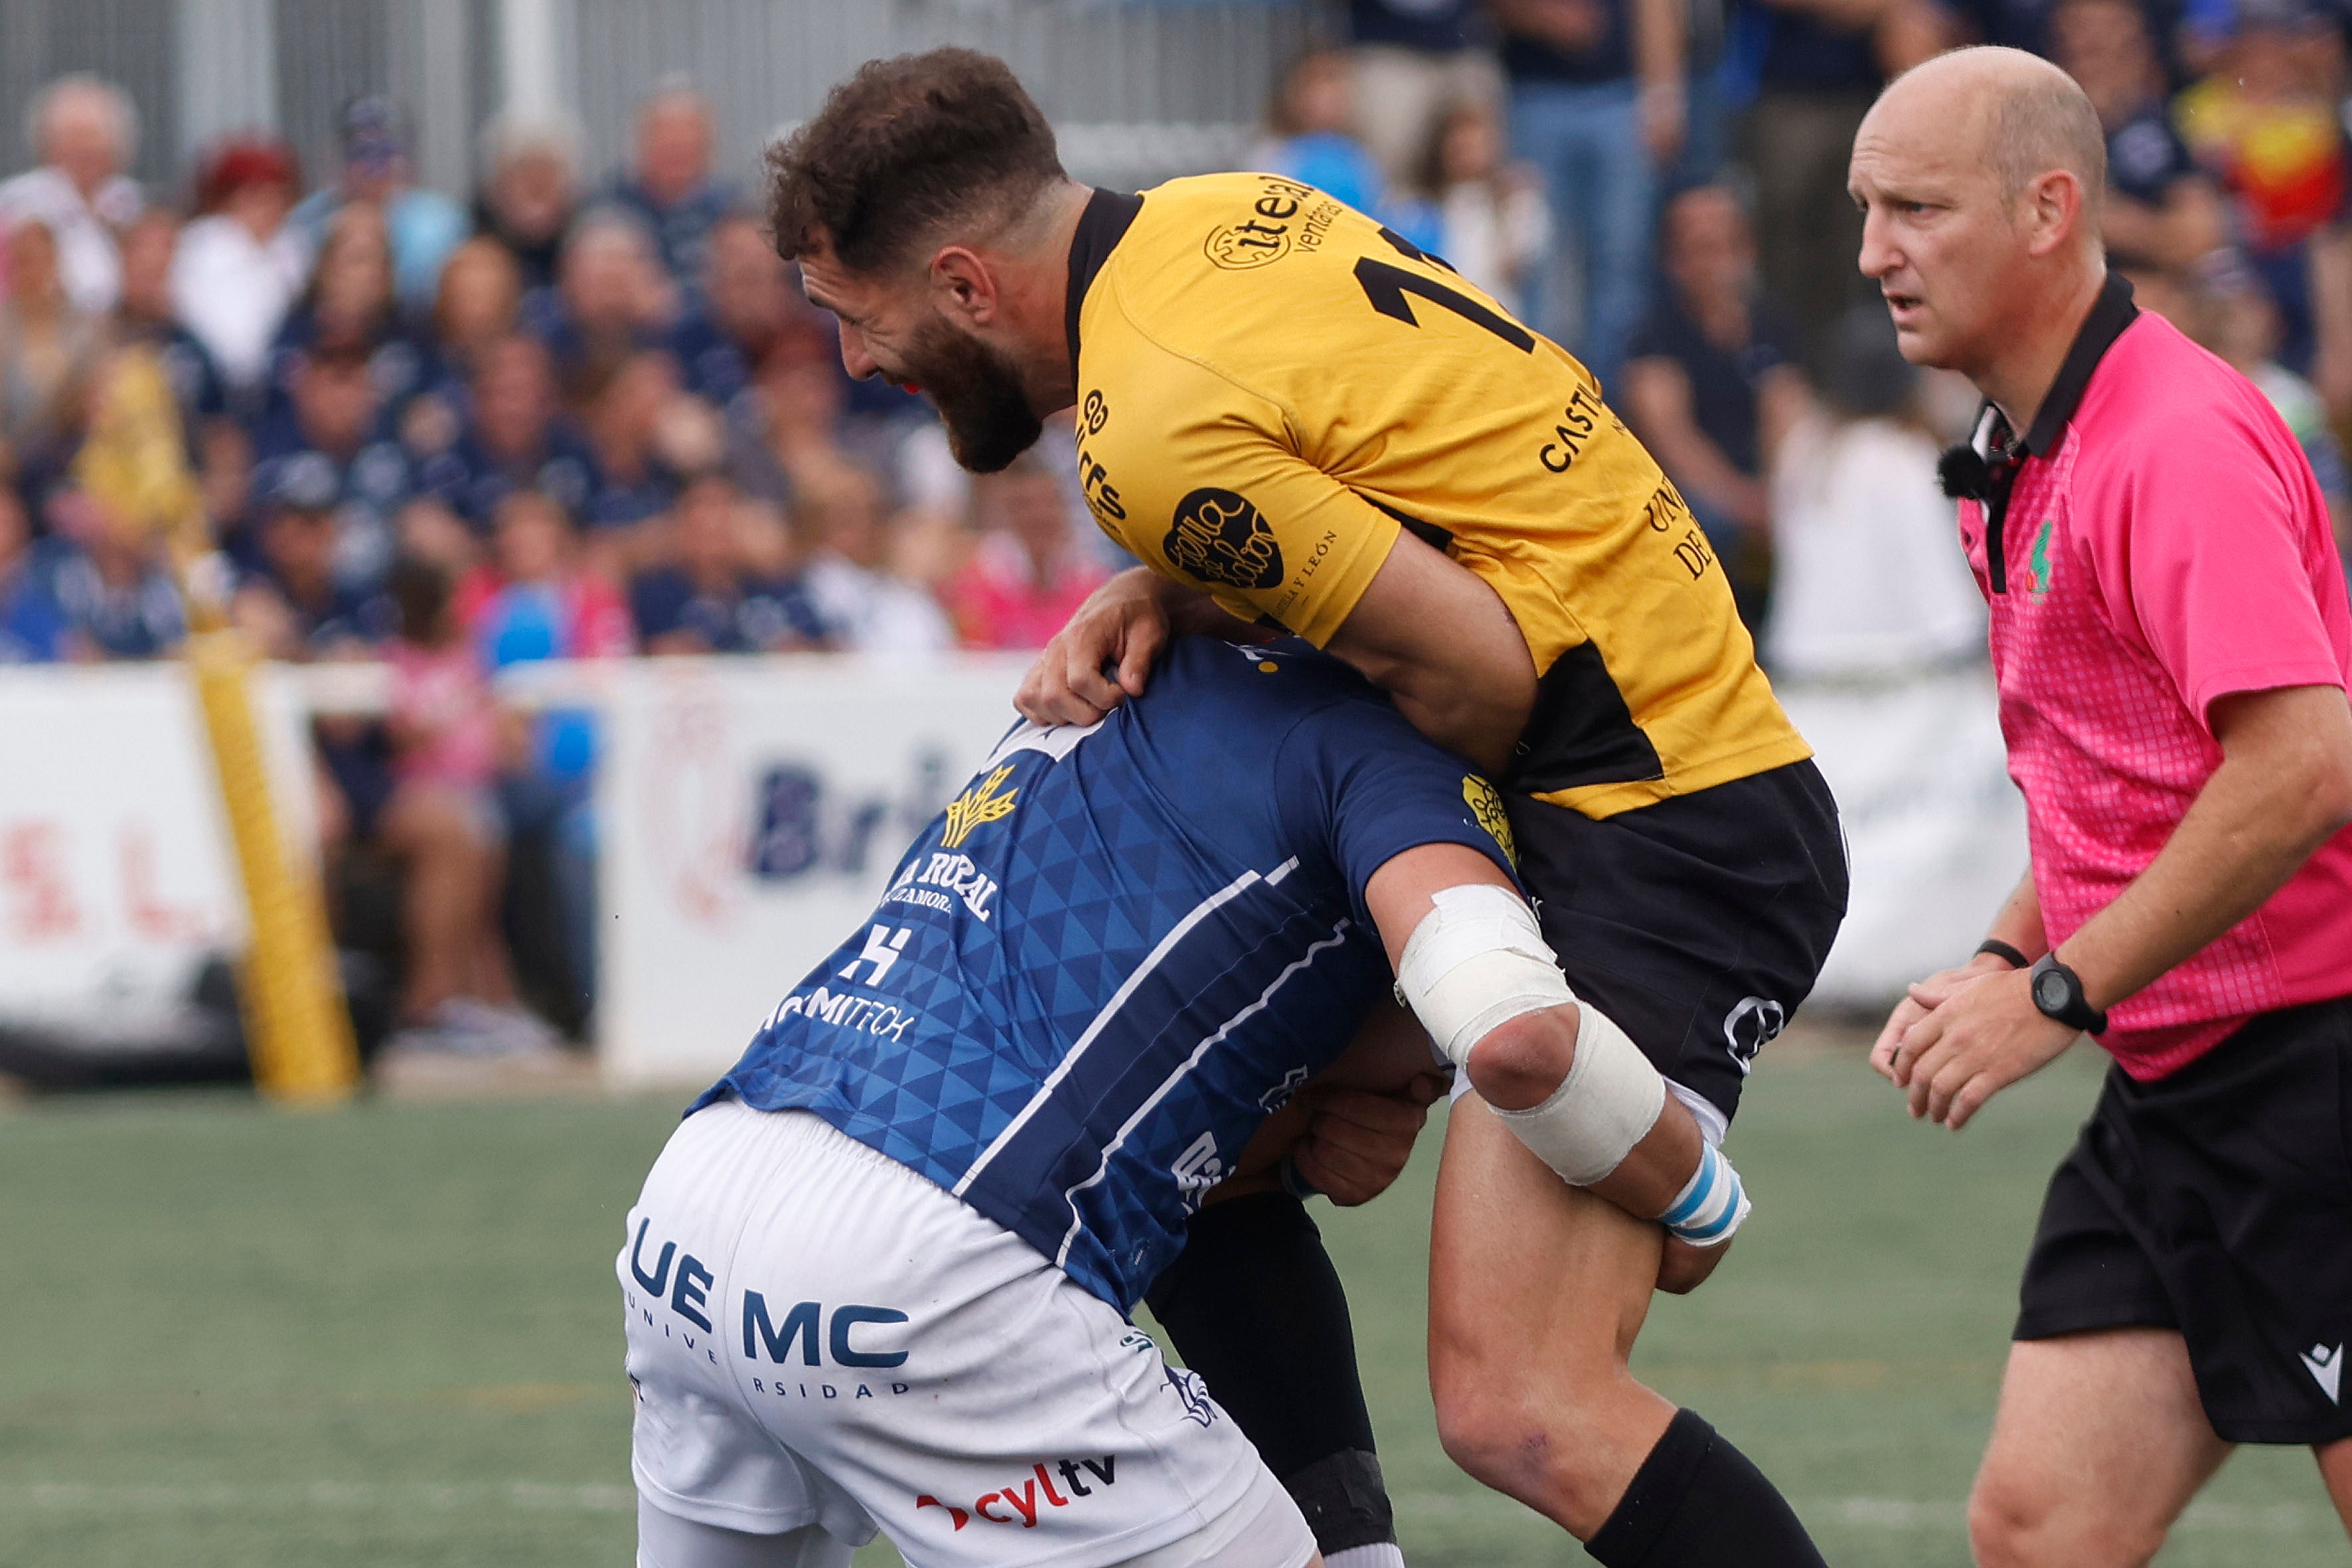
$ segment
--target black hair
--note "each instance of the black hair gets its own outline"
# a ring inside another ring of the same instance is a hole
[[[947,47],[870,62],[832,89],[818,114],[768,153],[769,216],[779,255],[792,260],[829,244],[843,267],[870,275],[898,265],[918,238],[944,223],[991,208],[1018,210],[1054,182],[1066,178],[1046,118],[1003,61],[971,49]]]

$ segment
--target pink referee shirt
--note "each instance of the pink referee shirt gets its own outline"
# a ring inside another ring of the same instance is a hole
[[[1988,549],[1988,502],[1962,502],[1961,540],[1990,608],[1990,642],[2011,773],[2027,803],[2032,870],[2049,940],[2058,945],[2110,902],[2155,859],[2223,756],[2209,727],[2211,704],[2228,694],[2285,687],[2352,684],[2352,616],[2323,497],[2296,440],[2253,384],[2153,314],[2137,311],[2127,284],[2111,276],[2024,442],[2010,442],[1999,415],[1989,416],[1994,455],[2019,458]],[[2103,1043],[2135,1079],[2156,1079],[2189,1063],[2260,1012],[2352,994],[2352,829],[2333,837],[2256,912],[2112,1012]]]

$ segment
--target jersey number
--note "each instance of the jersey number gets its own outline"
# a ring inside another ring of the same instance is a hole
[[[1522,353],[1532,353],[1536,339],[1521,326],[1481,303],[1420,275],[1371,258],[1359,259],[1353,274],[1375,311],[1415,327],[1420,324],[1406,297],[1413,294],[1489,331]],[[1403,253],[1417,259],[1433,260],[1402,237],[1383,227],[1381,236]]]

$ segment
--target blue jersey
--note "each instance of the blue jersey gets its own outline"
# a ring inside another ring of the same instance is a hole
[[[697,1105],[730,1092],[760,1110],[804,1109],[929,1178],[1027,1241],[1085,1287],[1125,1311],[1181,1247],[1185,1220],[1266,1116],[1343,1049],[1391,973],[1361,900],[1371,873],[1401,851],[1438,841],[1474,847],[1509,870],[1499,798],[1342,664],[1295,644],[1272,651],[1191,637],[1177,640],[1143,696],[1089,729],[1017,727],[907,854],[872,918],[782,1001],[734,1069]]]

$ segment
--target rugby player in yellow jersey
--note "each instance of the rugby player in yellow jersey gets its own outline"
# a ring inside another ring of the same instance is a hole
[[[929,393],[965,467],[997,470],[1031,445],[1056,410],[1075,411],[1082,490],[1099,525],[1144,563],[1090,600],[1048,649],[1022,690],[1022,710],[1041,722],[1088,723],[1144,686],[1171,626],[1276,625],[1325,647],[1383,687],[1414,724],[1503,782],[1523,877],[1589,1027],[1572,1047],[1576,1065],[1628,1035],[1713,1140],[1723,1135],[1753,1058],[1810,989],[1844,910],[1845,873],[1832,801],[1765,681],[1702,531],[1583,368],[1443,264],[1309,186],[1246,173],[1176,181],[1132,197],[1068,181],[1042,114],[998,60],[947,48],[867,65],[771,157],[771,207],[780,252],[801,262],[809,299],[839,317],[845,365]],[[1564,1184],[1531,1131],[1577,1084],[1548,1072],[1540,1092],[1464,1100],[1450,1121],[1432,1245],[1430,1367],[1442,1437],[1465,1469],[1552,1517],[1608,1565],[1768,1568],[1821,1562],[1787,1502],[1731,1444],[1631,1377],[1626,1359],[1669,1254],[1664,1232]],[[1177,1269],[1218,1266],[1197,1235]],[[1232,1274],[1223,1295],[1245,1299],[1256,1283]]]

